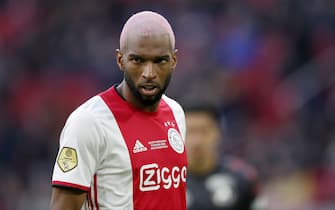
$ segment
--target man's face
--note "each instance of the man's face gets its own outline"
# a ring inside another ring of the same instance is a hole
[[[149,36],[133,36],[128,38],[126,47],[122,51],[118,51],[118,58],[120,69],[124,72],[124,76],[126,83],[135,99],[140,103],[144,105],[153,105],[157,103],[166,89],[170,81],[172,73],[176,64],[176,57],[175,53],[171,48],[169,37],[164,35],[151,35]]]
[[[206,170],[206,165],[211,164],[216,158],[218,154],[218,149],[220,138],[220,133],[218,125],[215,119],[211,115],[204,111],[196,111],[194,112],[186,112],[186,146],[188,158],[188,162],[190,171],[201,172],[205,172],[202,170]]]

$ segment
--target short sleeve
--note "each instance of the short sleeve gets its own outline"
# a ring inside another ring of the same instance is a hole
[[[99,147],[102,141],[101,133],[96,119],[95,119],[91,113],[82,109],[74,111],[69,117],[61,133],[58,153],[54,168],[52,179],[52,184],[55,186],[59,186],[70,187],[80,189],[85,191],[89,190],[92,178],[94,176],[99,159],[98,155],[99,153]]]

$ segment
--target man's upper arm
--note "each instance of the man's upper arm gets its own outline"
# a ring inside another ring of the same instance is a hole
[[[69,188],[61,187],[52,187],[52,192],[50,204],[50,210],[80,210],[87,196],[87,192],[81,190]]]
[[[100,138],[100,134],[97,122],[91,114],[83,110],[75,112],[70,116],[65,125],[61,134],[59,150],[54,168],[52,180],[52,186],[53,184],[50,208],[52,210],[80,210],[87,197],[87,192],[89,191],[93,175],[94,175],[99,153],[98,150]]]
[[[53,185],[76,188],[86,191],[89,190],[92,178],[95,172],[99,157],[100,137],[101,134],[99,126],[94,116],[84,110],[74,111],[67,121],[61,133],[59,150],[54,168],[52,180]]]

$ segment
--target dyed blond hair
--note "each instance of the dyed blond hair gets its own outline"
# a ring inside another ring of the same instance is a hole
[[[127,45],[127,41],[129,34],[133,33],[142,35],[143,36],[149,36],[154,33],[159,33],[163,35],[166,34],[169,38],[171,45],[171,47],[172,51],[175,47],[175,38],[174,33],[169,23],[166,18],[165,18],[161,15],[155,12],[149,11],[144,11],[135,14],[130,17],[127,21],[123,27],[120,37],[120,51],[124,50]]]

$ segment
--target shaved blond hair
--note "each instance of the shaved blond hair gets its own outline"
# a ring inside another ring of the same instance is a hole
[[[166,18],[159,14],[155,12],[149,11],[144,11],[135,14],[130,17],[127,21],[123,27],[120,37],[120,50],[122,51],[126,48],[127,44],[127,40],[130,34],[134,34],[142,36],[150,36],[154,34],[168,35],[172,51],[175,47],[175,38],[174,33],[169,23]]]

